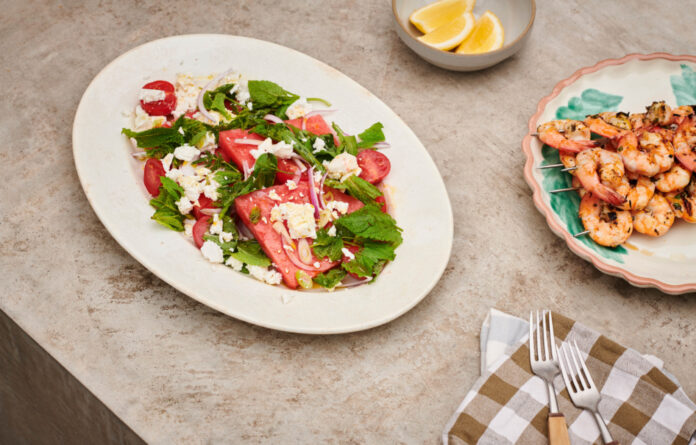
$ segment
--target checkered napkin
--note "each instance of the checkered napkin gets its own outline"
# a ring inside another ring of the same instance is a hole
[[[586,359],[587,366],[602,395],[599,410],[614,438],[622,444],[696,444],[696,406],[686,395],[674,377],[662,369],[662,362],[655,357],[645,356],[624,347],[579,323],[555,313],[553,317],[557,345],[564,340],[575,340]],[[492,309],[482,327],[481,337],[482,359],[482,376],[474,385],[448,423],[443,434],[443,444],[547,444],[548,395],[544,381],[532,373],[529,361],[528,322]],[[572,444],[601,444],[600,433],[591,414],[576,408],[571,402],[560,375],[555,380],[560,411],[565,415]]]

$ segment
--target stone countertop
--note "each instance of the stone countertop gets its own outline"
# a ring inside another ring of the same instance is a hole
[[[259,0],[234,2],[4,2],[0,25],[0,115],[2,198],[0,202],[0,308],[139,435],[151,443],[303,442],[308,443],[433,443],[479,373],[479,327],[490,306],[524,317],[531,308],[549,308],[571,316],[627,346],[661,357],[692,399],[696,399],[696,369],[692,357],[696,336],[696,300],[693,295],[669,296],[652,289],[640,289],[602,273],[576,256],[547,227],[522,176],[521,140],[538,100],[577,68],[630,53],[664,51],[682,55],[694,49],[681,30],[691,28],[680,2],[624,4],[598,1],[538,2],[536,23],[527,45],[516,56],[488,70],[470,74],[445,71],[427,64],[403,45],[392,29],[390,4],[366,0],[286,2]],[[71,155],[71,127],[77,104],[88,83],[108,62],[130,48],[161,37],[190,33],[231,33],[267,40],[296,49],[336,67],[383,99],[416,132],[433,157],[448,187],[455,218],[455,239],[450,263],[441,281],[423,302],[393,323],[364,332],[330,337],[295,335],[267,330],[227,317],[183,295],[151,274],[118,246],[93,213],[80,186]]]

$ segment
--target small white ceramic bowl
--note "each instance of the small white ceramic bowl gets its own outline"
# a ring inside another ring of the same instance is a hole
[[[413,11],[436,0],[392,0],[392,7],[396,32],[404,43],[421,57],[431,63],[442,68],[457,71],[472,71],[484,69],[496,64],[516,53],[524,44],[530,33],[534,21],[536,9],[535,0],[477,0],[473,13],[478,18],[487,10],[492,11],[500,20],[504,28],[505,36],[504,46],[498,50],[479,54],[458,54],[435,49],[423,43],[416,38],[423,34],[409,22],[409,17]]]

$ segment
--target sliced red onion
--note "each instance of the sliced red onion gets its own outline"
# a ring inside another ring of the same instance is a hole
[[[319,193],[320,202],[322,206],[322,208],[326,208],[326,204],[324,200],[324,187],[325,179],[327,178],[328,172],[325,172],[320,180]]]
[[[280,221],[276,221],[272,226],[275,231],[281,235],[284,245],[287,244],[294,248],[294,243],[287,230],[284,224]]]
[[[227,75],[235,71],[234,69],[230,69],[217,76],[206,85],[200,92],[197,99],[197,103],[200,113],[213,122],[217,122],[217,117],[208,112],[204,105],[204,96],[206,92],[214,86],[216,86],[219,81]]]
[[[234,142],[240,144],[255,145],[259,145],[265,141],[261,140],[251,139],[246,138],[243,138],[239,139],[235,139]]]
[[[248,239],[253,239],[254,237],[251,231],[250,230],[243,222],[239,221],[237,225],[238,230],[241,235]]]
[[[330,109],[326,108],[328,109],[319,109],[311,111],[303,117],[308,118],[314,115],[321,115],[334,113],[338,111],[338,109]]]
[[[276,116],[271,114],[268,114],[263,117],[264,119],[278,124],[282,124],[283,122],[283,120]]]
[[[312,253],[308,242],[306,238],[303,238],[298,241],[297,246],[297,252],[299,256],[300,261],[307,265],[312,265]]]
[[[132,153],[131,154],[134,158],[138,158],[147,154],[146,153],[145,151],[141,151]]]
[[[314,170],[314,166],[310,167],[308,172],[309,182],[309,190],[310,200],[314,208],[314,216],[317,220],[319,217],[319,211],[320,209],[318,200],[315,187],[313,174]]]
[[[221,210],[220,208],[204,208],[200,210],[201,213],[212,216],[214,214],[218,214],[222,211]]]
[[[373,148],[382,149],[387,149],[391,147],[391,144],[387,142],[378,142],[373,145]]]
[[[302,122],[301,129],[302,131],[306,131],[306,126],[307,118],[306,116],[302,118]]]
[[[316,270],[316,269],[303,263],[296,257],[292,251],[289,251],[289,246],[283,243],[283,247],[286,251],[287,256],[290,261],[297,267],[303,270],[308,271],[312,271]]]
[[[361,280],[357,280],[351,277],[349,277],[347,282],[343,283],[343,282],[338,284],[337,287],[344,288],[354,287],[362,285],[370,282],[372,280],[365,279]]]
[[[307,166],[305,165],[302,157],[294,153],[293,152],[293,156],[291,157],[300,170],[300,172],[303,172],[307,170]]]
[[[242,163],[244,178],[244,180],[248,179],[251,173],[251,171],[246,161],[243,161]]]

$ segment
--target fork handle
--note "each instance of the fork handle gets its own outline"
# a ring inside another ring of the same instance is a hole
[[[560,413],[550,413],[548,418],[549,440],[549,445],[570,445],[570,442],[567,427],[564,415]]]

